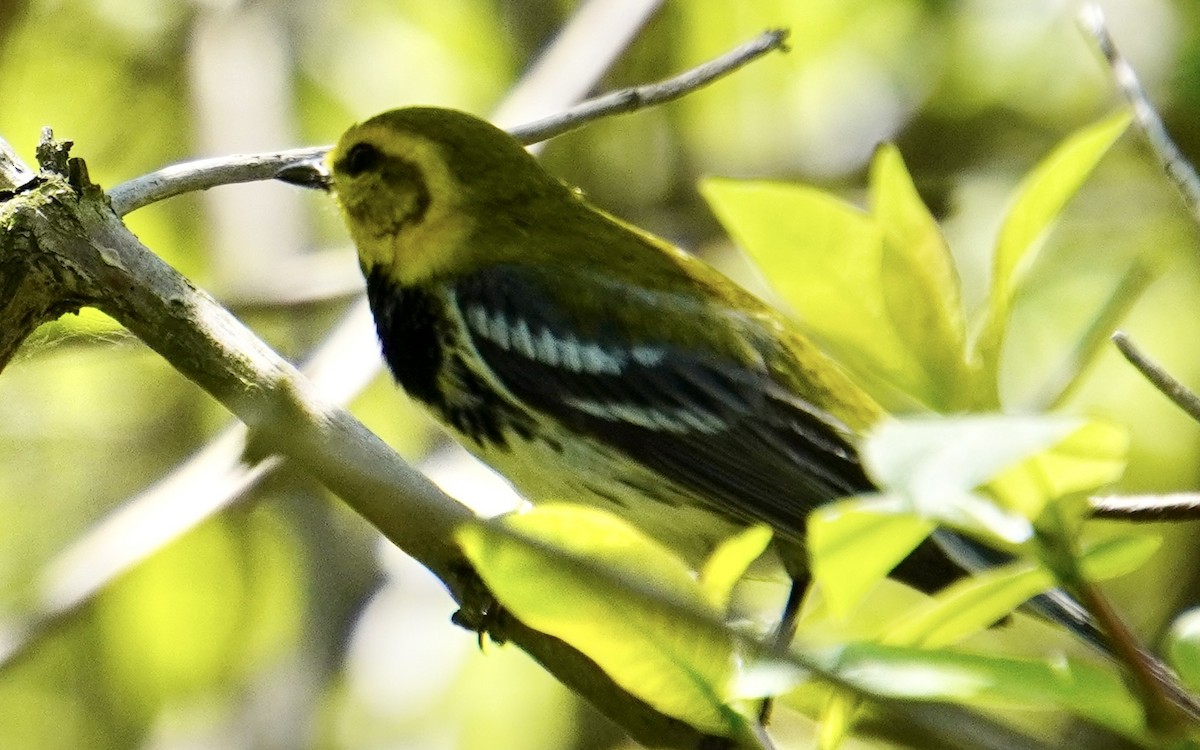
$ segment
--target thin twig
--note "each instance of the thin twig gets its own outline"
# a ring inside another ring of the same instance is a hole
[[[1139,644],[1137,638],[1096,584],[1080,575],[1077,585],[1069,588],[1094,618],[1108,639],[1115,657],[1126,665],[1138,689],[1146,714],[1147,724],[1161,736],[1174,736],[1189,722],[1199,719],[1195,698],[1177,687],[1177,680],[1162,663]]]
[[[524,144],[530,145],[564,133],[597,119],[633,111],[677,99],[731,73],[771,51],[785,48],[786,30],[766,31],[750,41],[715,59],[659,83],[620,90],[586,101],[557,115],[512,129],[510,133]],[[283,168],[323,156],[331,146],[321,146],[249,155],[216,158],[182,163],[121,183],[108,191],[114,210],[122,216],[136,209],[173,196],[222,185],[271,179]]]
[[[501,127],[532,121],[560,111],[585,99],[594,89],[615,60],[626,50],[654,15],[660,10],[664,0],[587,0],[578,4],[570,18],[522,75],[522,80],[491,113],[491,121]]]
[[[1117,331],[1112,336],[1112,340],[1124,357],[1157,389],[1186,413],[1194,420],[1200,422],[1200,397],[1168,373],[1161,366],[1141,352],[1123,331]]]
[[[1103,13],[1099,6],[1089,3],[1081,8],[1078,17],[1080,25],[1091,37],[1107,62],[1116,86],[1132,107],[1136,124],[1145,137],[1153,153],[1168,176],[1177,188],[1194,219],[1200,224],[1200,178],[1169,135],[1161,118],[1141,84],[1133,68],[1116,46],[1106,26]]]
[[[120,216],[159,201],[182,194],[204,190],[223,185],[266,180],[271,180],[284,166],[323,156],[330,149],[329,145],[256,154],[225,156],[186,162],[164,168],[117,185],[108,192],[114,211]]]
[[[1147,725],[1158,737],[1171,736],[1190,721],[1200,720],[1200,705],[1161,661],[1142,646],[1100,589],[1085,575],[1080,564],[1080,554],[1069,523],[1058,507],[1050,506],[1039,522],[1036,535],[1039,556],[1044,564],[1054,575],[1060,587],[1082,604],[1103,636],[1113,658],[1126,667],[1146,714]]]
[[[1161,495],[1098,496],[1089,498],[1092,518],[1097,518],[1130,522],[1160,522],[1200,520],[1200,493],[1174,493]]]
[[[515,128],[510,132],[523,143],[531,144],[552,138],[575,129],[593,120],[624,113],[675,100],[728,74],[774,50],[786,50],[787,30],[769,30],[721,56],[679,75],[657,83],[619,90],[587,101],[560,114]]]

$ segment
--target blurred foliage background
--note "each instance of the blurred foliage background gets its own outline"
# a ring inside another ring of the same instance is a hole
[[[166,548],[0,670],[0,748],[592,748],[621,743],[620,735],[513,649],[476,647],[474,636],[448,624],[452,602],[420,569],[380,543],[370,528],[297,471],[263,481],[237,504]],[[978,301],[988,274],[985,262],[1007,196],[1020,176],[1064,134],[1119,106],[1106,71],[1074,22],[1074,3],[1037,0],[667,0],[605,81],[604,87],[654,80],[707,59],[767,27],[789,27],[792,47],[676,104],[595,124],[546,148],[547,167],[623,217],[722,261],[727,243],[693,188],[701,174],[801,180],[856,198],[875,143],[895,139],[958,256],[968,305]],[[187,158],[332,142],[351,121],[406,103],[438,104],[488,114],[577,5],[572,0],[189,0],[0,0],[0,132],[29,160],[42,125],[71,140],[105,186]],[[40,600],[46,567],[72,540],[206,443],[230,420],[220,407],[103,316],[88,310],[42,328],[0,378],[0,642]],[[1013,411],[1030,409],[1067,354],[1066,348],[1135,260],[1154,278],[1125,324],[1135,339],[1187,383],[1200,384],[1200,268],[1197,229],[1136,136],[1126,137],[1070,207],[1021,297],[1006,357],[1006,396]],[[187,196],[137,212],[128,221],[143,241],[232,309],[281,352],[301,360],[342,313],[361,285],[352,251],[328,203],[278,184],[254,184]],[[1108,0],[1108,22],[1191,160],[1200,157],[1200,7],[1190,0]],[[1123,422],[1134,432],[1133,455],[1123,492],[1194,489],[1200,433],[1110,351],[1066,408]],[[1190,526],[1177,527],[1152,565],[1111,588],[1130,619],[1152,641],[1174,613],[1200,597]],[[407,456],[418,461],[438,441],[421,416],[381,376],[353,403],[353,411]],[[488,502],[498,490],[459,483],[455,494]],[[893,747],[898,740],[864,738],[859,747]],[[785,721],[784,731],[804,738],[812,727]],[[1071,732],[1046,719],[1043,732]]]

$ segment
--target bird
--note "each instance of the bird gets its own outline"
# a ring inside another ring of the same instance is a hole
[[[548,498],[590,504],[612,512],[695,563],[739,528],[762,523],[772,528],[782,564],[793,583],[775,639],[783,644],[791,637],[801,599],[811,583],[804,546],[807,515],[833,500],[878,490],[863,467],[858,450],[864,433],[887,417],[882,408],[786,316],[699,258],[593,206],[581,193],[549,173],[513,136],[484,120],[463,112],[433,106],[390,110],[350,127],[323,161],[294,165],[276,175],[285,182],[332,191],[354,242],[384,358],[396,381],[463,445],[533,502]],[[922,543],[890,573],[892,578],[932,595],[1003,555],[943,530]],[[1041,614],[1066,625],[1104,651],[1108,643],[1084,609],[1062,592],[1050,592],[1034,602]]]
[[[858,459],[857,437],[884,416],[881,408],[782,314],[699,258],[591,206],[579,192],[548,173],[516,139],[488,122],[462,112],[434,107],[411,107],[385,112],[349,129],[316,171],[291,170],[280,179],[334,192],[356,247],[384,358],[397,382],[466,448],[509,480],[524,497],[571,499],[613,511],[690,560],[699,559],[740,526],[765,522],[800,557],[806,517],[815,506],[874,488]],[[936,591],[965,572],[931,547],[923,564],[901,565],[899,579],[924,591]],[[804,575],[801,560],[788,559],[789,573]]]

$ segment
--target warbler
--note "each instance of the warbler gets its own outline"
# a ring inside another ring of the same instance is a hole
[[[694,561],[742,525],[766,522],[788,549],[784,560],[792,577],[805,582],[803,544],[806,515],[821,502],[873,489],[856,456],[856,437],[883,416],[879,406],[778,312],[701,260],[597,209],[546,170],[508,133],[472,115],[440,108],[413,107],[386,112],[348,129],[317,173],[291,168],[280,179],[333,190],[355,243],[385,360],[404,391],[427,407],[461,444],[508,479],[524,497],[592,503],[610,510]],[[963,575],[963,569],[931,544],[897,569],[896,577],[924,591],[934,591]]]
[[[780,633],[786,637],[808,580],[803,546],[806,516],[814,507],[840,497],[875,490],[859,461],[856,445],[862,432],[884,417],[882,409],[783,315],[699,259],[598,209],[549,173],[509,133],[462,111],[419,107],[388,111],[349,128],[322,164],[298,165],[280,172],[278,179],[334,192],[357,250],[384,357],[399,384],[473,453],[506,477],[524,497],[592,503],[621,516],[695,562],[740,526],[763,522],[773,529],[793,584]],[[938,532],[894,569],[891,576],[924,592],[936,592],[978,566],[994,564],[1004,557],[948,532]],[[1106,651],[1108,643],[1082,607],[1059,591],[1036,599],[1035,608]],[[1151,664],[1171,693],[1200,712],[1163,666]]]

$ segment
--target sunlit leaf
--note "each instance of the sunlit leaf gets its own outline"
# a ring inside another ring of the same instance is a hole
[[[1160,547],[1163,539],[1160,535],[1147,532],[1127,532],[1120,535],[1101,540],[1086,550],[1082,559],[1082,568],[1085,575],[1093,581],[1100,581],[1125,575],[1139,569]]]
[[[734,642],[682,560],[618,518],[589,507],[551,505],[460,529],[457,540],[499,603],[524,623],[567,642],[596,662],[616,683],[659,710],[706,732],[729,735],[743,731],[746,720],[727,704],[727,694],[734,670]],[[692,614],[681,618],[680,610]]]
[[[808,543],[814,580],[819,586],[830,610],[836,617],[846,617],[871,589],[932,532],[935,524],[910,513],[896,512],[900,506],[890,499],[868,497],[841,501],[816,509],[808,518]]]
[[[973,345],[974,354],[982,364],[983,381],[995,384],[999,359],[1013,298],[1027,270],[1035,259],[1045,234],[1103,156],[1128,127],[1131,117],[1129,112],[1123,111],[1076,132],[1063,141],[1027,175],[1018,188],[999,235],[993,259],[993,272],[986,312]]]
[[[1037,519],[1048,500],[1103,487],[1119,479],[1124,471],[1129,444],[1128,433],[1124,428],[1108,422],[1090,421],[1080,424],[1047,450],[1040,451],[1009,467],[987,483],[989,492],[1007,507],[1015,510],[1030,519]],[[1088,509],[1080,503],[1076,515],[1082,515]]]
[[[890,644],[929,647],[940,647],[950,645],[987,628],[1004,618],[1034,596],[1053,586],[1051,574],[1031,561],[1019,561],[975,574],[951,585],[920,606],[898,618],[895,625],[886,629],[883,641]]]
[[[812,653],[812,658],[847,682],[872,693],[906,700],[962,702],[977,706],[1039,710],[1060,707],[1127,735],[1137,738],[1145,729],[1140,707],[1115,671],[1093,664],[1070,659],[1053,662],[1000,657],[869,643],[855,643]]]
[[[700,190],[727,231],[749,255],[805,329],[879,397],[910,406],[913,399],[922,400],[931,392],[921,355],[897,334],[883,299],[883,233],[872,216],[815,188],[799,185],[708,178],[701,183]]]
[[[848,736],[852,725],[854,715],[861,703],[860,697],[847,691],[839,690],[833,690],[820,715],[819,719],[818,750],[836,750]]]
[[[957,270],[938,224],[918,194],[898,150],[894,145],[886,144],[879,148],[872,163],[870,178],[870,207],[883,235],[881,289],[887,313],[902,343],[919,354],[929,390],[920,395],[938,411],[949,411],[963,406],[965,396],[962,392],[966,379],[965,326]]]
[[[1100,487],[1118,478],[1123,470],[1128,440],[1124,430],[1108,424],[1063,417],[982,415],[962,417],[897,419],[884,422],[869,434],[862,448],[863,463],[879,485],[908,500],[914,513],[964,530],[988,533],[1009,544],[1021,544],[1032,536],[1032,521],[1037,519],[1048,501]],[[986,489],[987,498],[978,489]]]
[[[772,529],[764,525],[755,525],[723,541],[706,560],[700,572],[699,581],[704,594],[711,605],[722,610],[727,607],[735,585],[745,576],[747,570],[766,550],[772,539]]]
[[[872,477],[883,487],[908,499],[913,511],[927,518],[961,528],[988,533],[1011,544],[1023,543],[1032,536],[1032,527],[1028,520],[982,498],[975,490],[1001,471],[1022,459],[1059,441],[1079,425],[1079,421],[1067,418],[981,416],[948,418],[922,418],[886,421],[869,434],[862,450],[864,463]]]
[[[1166,645],[1166,649],[1171,665],[1178,673],[1181,679],[1193,690],[1200,689],[1200,608],[1194,608],[1186,611],[1177,617],[1170,628]]]
[[[889,644],[934,647],[950,645],[991,626],[1037,595],[1056,586],[1053,574],[1033,560],[1020,560],[976,573],[953,584],[912,610],[896,618],[895,624],[885,629],[883,641]],[[1098,581],[1126,574],[1144,564],[1157,549],[1161,540],[1156,534],[1127,534],[1101,541],[1084,552],[1082,563],[1088,578]]]

